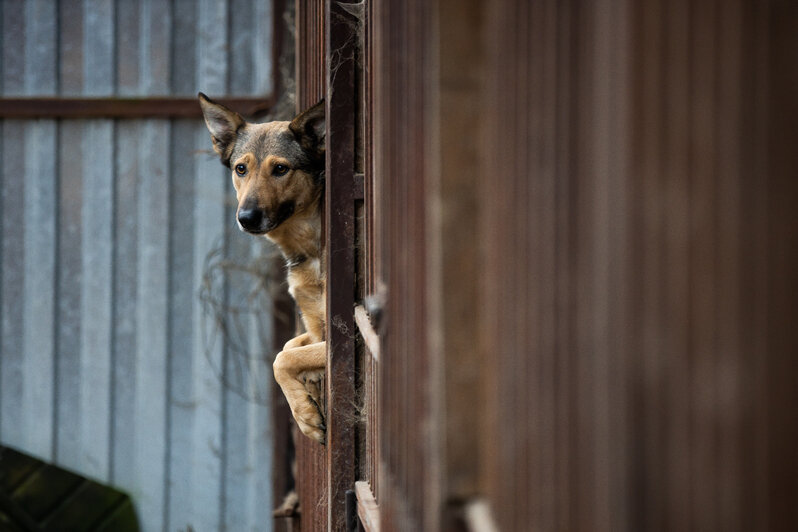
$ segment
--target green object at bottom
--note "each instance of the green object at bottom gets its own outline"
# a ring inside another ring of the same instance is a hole
[[[134,506],[129,495],[58,467],[51,465],[7,447],[0,446],[0,532],[136,532],[140,530]]]

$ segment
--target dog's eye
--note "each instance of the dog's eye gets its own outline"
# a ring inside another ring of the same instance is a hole
[[[235,167],[235,171],[239,176],[243,176],[247,173],[247,169],[246,165],[242,164],[237,164]]]
[[[273,175],[276,176],[282,176],[286,174],[289,169],[286,165],[278,164],[274,166],[273,171]]]

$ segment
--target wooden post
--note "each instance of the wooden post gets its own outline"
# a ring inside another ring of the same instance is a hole
[[[354,310],[354,157],[355,53],[358,40],[356,34],[357,20],[343,9],[340,2],[327,2],[325,6],[327,65],[326,115],[327,119],[325,217],[327,268],[327,396],[328,530],[343,530],[346,522],[345,499],[346,491],[353,488],[355,480],[355,328],[353,316]]]

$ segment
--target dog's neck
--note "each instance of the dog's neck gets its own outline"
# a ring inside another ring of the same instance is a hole
[[[293,268],[309,260],[320,259],[322,255],[321,244],[321,214],[318,200],[300,213],[296,213],[277,228],[266,236],[279,247],[289,267]]]

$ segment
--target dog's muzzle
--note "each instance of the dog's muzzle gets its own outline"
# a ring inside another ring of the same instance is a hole
[[[240,228],[248,233],[261,235],[273,230],[294,214],[294,202],[285,202],[274,212],[269,213],[261,208],[248,208],[245,206],[239,208],[237,217]]]
[[[244,231],[257,234],[265,232],[270,221],[264,217],[264,212],[260,209],[254,208],[256,209],[240,209],[237,215],[237,218],[240,226]]]

